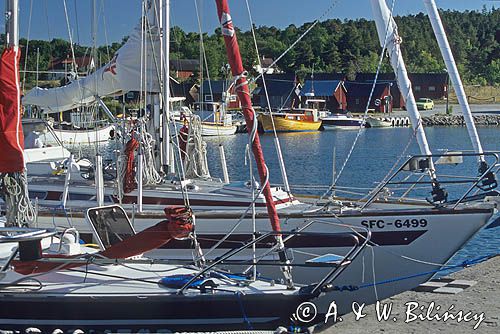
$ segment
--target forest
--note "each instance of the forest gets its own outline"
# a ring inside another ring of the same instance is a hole
[[[366,19],[347,20],[329,19],[319,23],[276,64],[283,72],[295,72],[302,78],[312,72],[344,73],[351,79],[356,73],[376,71],[380,50],[374,22]],[[500,9],[485,9],[481,11],[467,11],[463,12],[448,10],[440,12],[460,72],[466,84],[500,86]],[[445,72],[445,67],[427,15],[420,13],[415,15],[399,16],[395,17],[402,40],[402,48],[409,72],[418,73],[427,73]],[[292,24],[282,29],[270,26],[254,27],[260,56],[276,59],[311,26],[312,22],[297,26]],[[47,70],[50,60],[54,58],[67,57],[71,54],[69,42],[62,39],[54,39],[50,41],[34,40],[29,41],[28,58],[22,58],[21,67],[34,72],[37,68],[37,57],[39,71]],[[200,33],[182,31],[181,27],[172,27],[171,32],[171,59],[200,59]],[[211,78],[219,78],[224,75],[223,68],[227,61],[222,36],[219,28],[212,33],[203,33],[205,55]],[[237,31],[241,51],[245,67],[251,72],[258,60],[251,31]],[[122,41],[98,48],[98,62],[102,64],[108,61],[127,39],[125,36]],[[76,57],[90,54],[90,47],[74,45]],[[381,72],[391,72],[389,62],[385,58]],[[33,81],[36,76],[32,73],[26,73],[27,82]],[[27,40],[21,39],[20,44],[25,52]],[[192,80],[199,76],[197,72]]]

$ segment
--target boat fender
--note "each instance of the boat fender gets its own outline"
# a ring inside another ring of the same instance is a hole
[[[179,146],[181,153],[181,157],[182,161],[184,161],[187,151],[186,152],[189,133],[189,128],[187,124],[187,122],[185,119],[183,127],[179,130]]]
[[[139,146],[138,140],[134,136],[133,132],[131,138],[127,143],[125,148],[126,164],[126,168],[125,175],[123,181],[123,189],[124,193],[128,193],[137,188],[137,184],[135,180],[135,170],[134,159],[135,159],[134,155]]]

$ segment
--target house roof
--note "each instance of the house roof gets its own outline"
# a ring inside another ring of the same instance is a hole
[[[369,98],[372,88],[372,84],[363,83],[351,81],[345,82],[345,84],[348,93],[348,97],[352,98],[354,97]],[[376,98],[381,96],[384,91],[387,87],[387,83],[377,83],[374,90],[373,95]]]
[[[448,73],[409,73],[408,76],[413,85],[418,85],[427,84],[434,83],[432,84],[446,85],[448,78]],[[355,81],[360,82],[373,82],[375,77],[375,73],[357,73]],[[379,73],[378,77],[377,82],[391,82],[396,80],[394,73]]]
[[[345,80],[346,78],[346,74],[340,73],[315,73],[311,74],[307,74],[304,79],[307,80],[311,79],[311,75],[315,81],[318,80],[323,80],[327,81],[336,80]]]
[[[172,70],[179,71],[194,71],[199,70],[199,66],[200,66],[199,60],[195,59],[171,59],[169,63]]]
[[[59,69],[64,68],[65,65],[69,65],[70,67],[73,62],[73,60],[70,56],[66,58],[53,58],[50,62],[48,66],[49,71],[50,70],[55,69]],[[83,56],[79,57],[76,57],[74,60],[78,67],[80,68],[88,66],[91,62],[91,56]]]
[[[204,82],[203,80],[202,88],[204,92],[204,94],[209,94],[211,89],[213,94],[221,94],[226,91],[229,86],[230,82],[229,84],[226,80],[205,80]]]
[[[283,81],[294,82],[298,81],[297,77],[295,73],[275,73],[271,74],[265,74],[265,77],[266,83],[272,81]],[[260,78],[255,81],[258,86],[262,86],[262,77],[258,77]]]
[[[333,96],[335,92],[341,84],[343,82],[340,80],[315,80],[314,81],[310,80],[306,80],[302,89],[300,93],[301,96],[307,96],[312,93],[316,96]]]
[[[263,56],[261,59],[261,61],[262,67],[266,68],[273,64],[274,60],[275,59],[271,58]],[[276,67],[276,65],[273,66]]]
[[[267,91],[270,96],[287,96],[292,94],[298,84],[295,80],[291,80],[277,79],[278,77],[271,78],[271,76],[267,74],[265,79]],[[252,95],[265,95],[261,79],[257,88],[253,91]]]
[[[448,73],[410,73],[409,78],[413,85],[431,84],[429,83],[431,83],[443,86],[447,84],[448,80]]]

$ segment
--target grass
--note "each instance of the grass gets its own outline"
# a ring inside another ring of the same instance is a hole
[[[494,86],[483,86],[469,85],[465,85],[464,87],[466,95],[470,104],[483,104],[500,103],[500,87]],[[454,90],[450,90],[450,103],[458,103],[455,92]],[[437,103],[444,103],[447,101],[443,100],[435,101]]]

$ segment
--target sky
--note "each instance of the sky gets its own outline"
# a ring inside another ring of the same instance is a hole
[[[20,29],[21,37],[46,40],[57,38],[69,39],[68,27],[64,10],[64,1],[66,2],[70,27],[74,42],[86,45],[91,45],[91,0],[20,0]],[[348,19],[363,18],[371,19],[371,8],[368,0],[248,0],[253,21],[258,26],[275,26],[282,28],[291,24],[300,25],[306,22],[311,22],[321,17],[322,20],[332,18]],[[133,26],[139,21],[142,0],[97,0],[99,22],[97,44],[101,45],[119,41],[130,32]],[[198,23],[195,10],[195,0],[171,0],[171,24],[179,26],[186,31],[198,31]],[[500,6],[500,1],[484,0],[435,0],[440,8],[462,11],[467,10],[481,10],[484,5],[488,8]],[[214,0],[196,0],[200,9],[202,30],[212,33],[218,25]],[[234,23],[243,30],[248,30],[250,21],[245,0],[228,0]],[[422,0],[397,0],[395,5],[396,15],[414,14],[425,11]],[[4,15],[0,15],[0,25],[4,26]],[[5,0],[0,0],[0,8],[5,8]],[[334,4],[333,10],[327,11]]]

